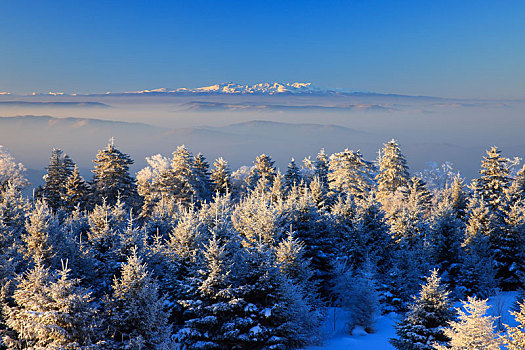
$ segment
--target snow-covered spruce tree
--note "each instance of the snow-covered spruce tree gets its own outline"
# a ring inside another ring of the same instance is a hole
[[[209,164],[206,159],[202,153],[198,153],[194,158],[193,162],[196,178],[198,197],[201,201],[210,201],[212,196],[211,189],[212,187],[209,168]]]
[[[203,199],[199,190],[199,181],[197,173],[194,167],[194,160],[190,151],[184,146],[184,145],[179,147],[172,153],[171,166],[171,170],[165,173],[161,176],[160,183],[161,188],[163,187],[181,203],[188,207],[191,203],[195,203]]]
[[[494,146],[487,153],[482,162],[481,177],[476,182],[476,189],[477,193],[488,209],[490,216],[491,229],[489,235],[489,240],[491,249],[494,253],[494,259],[497,272],[497,276],[500,280],[502,288],[507,289],[515,288],[515,282],[512,277],[513,273],[509,270],[512,266],[516,258],[522,260],[518,257],[509,255],[514,247],[510,247],[511,241],[509,235],[510,231],[508,227],[505,218],[511,203],[507,203],[506,196],[510,183],[509,171],[507,167],[507,160],[501,156],[498,148]]]
[[[357,201],[357,207],[353,225],[357,236],[362,238],[359,240],[364,243],[364,249],[361,253],[361,263],[365,262],[367,256],[377,267],[379,273],[384,274],[387,270],[392,260],[392,256],[394,247],[394,243],[390,235],[389,228],[383,213],[380,208],[380,204],[376,200],[374,195],[370,194],[367,198]]]
[[[141,216],[146,217],[151,214],[151,211],[158,201],[166,201],[171,193],[168,180],[170,177],[171,168],[169,159],[159,154],[157,154],[150,157],[146,157],[146,161],[149,165],[142,169],[136,174],[137,184],[137,192],[144,200]]]
[[[404,192],[406,204],[412,211],[417,211],[422,218],[426,218],[429,217],[432,205],[432,197],[431,193],[427,190],[426,185],[420,178],[416,177],[412,177],[409,182],[407,188]]]
[[[328,178],[330,190],[334,193],[344,195],[349,194],[359,198],[366,198],[374,185],[373,167],[371,163],[364,160],[359,151],[353,151],[346,149],[342,152],[336,153],[330,157],[329,166]]]
[[[112,295],[105,300],[105,317],[107,324],[107,334],[109,347],[113,349],[155,349],[168,348],[170,328],[167,322],[168,314],[165,309],[164,300],[159,294],[158,285],[139,256],[134,251],[128,258],[127,262],[121,267],[121,277],[114,279],[112,287]]]
[[[525,164],[517,173],[510,185],[507,191],[507,202],[512,203],[516,202],[516,201],[525,199]]]
[[[506,333],[503,337],[503,341],[505,345],[507,350],[520,350],[525,349],[525,305],[523,302],[518,304],[519,310],[510,313],[515,317],[515,320],[519,324],[515,327],[511,327],[505,324]]]
[[[249,188],[255,188],[259,182],[266,183],[268,187],[272,186],[274,178],[276,175],[276,170],[274,166],[274,162],[267,154],[262,154],[257,156],[253,166],[247,179],[246,178]]]
[[[382,204],[390,197],[401,187],[407,186],[409,179],[409,174],[406,160],[395,140],[392,140],[385,144],[380,153],[379,160],[379,172],[376,177],[377,185],[377,198]]]
[[[337,250],[336,233],[332,231],[328,221],[328,217],[320,215],[307,187],[298,189],[295,195],[293,189],[286,200],[277,208],[278,224],[282,231],[286,231],[290,229],[290,225],[295,233],[296,237],[305,244],[305,257],[311,260],[311,266],[314,272],[314,279],[319,282],[320,290],[323,298],[328,298],[331,290],[330,281]]]
[[[468,217],[466,225],[465,238],[462,245],[465,251],[460,276],[460,284],[466,295],[475,295],[479,297],[486,297],[490,296],[497,285],[493,251],[491,250],[489,238],[492,229],[491,214],[484,202],[473,196],[469,204]]]
[[[179,280],[192,273],[195,268],[198,251],[205,240],[203,226],[198,216],[198,212],[194,207],[190,207],[182,212],[178,222],[169,235],[167,243],[168,252],[170,259],[174,265],[174,267],[177,271],[172,271],[172,275]]]
[[[84,247],[89,250],[89,254],[91,257],[96,281],[92,281],[93,286],[97,297],[102,294],[108,291],[113,275],[118,271],[120,264],[124,260],[121,256],[121,242],[119,238],[119,233],[125,229],[125,219],[126,215],[121,202],[117,202],[116,206],[110,206],[104,200],[101,205],[96,205],[94,209],[89,215],[88,219],[89,225],[89,230],[87,233],[87,241]]]
[[[336,297],[336,304],[348,311],[350,318],[347,323],[350,333],[357,327],[362,327],[368,334],[374,331],[374,323],[380,311],[379,296],[377,285],[374,275],[374,267],[370,260],[367,259],[359,268],[355,269],[350,268],[348,264],[342,260],[337,263],[335,269],[334,293]]]
[[[240,292],[234,288],[231,274],[232,258],[220,241],[214,236],[204,247],[203,253],[204,257],[203,268],[198,271],[197,275],[187,278],[187,284],[186,288],[188,298],[179,302],[184,308],[184,324],[175,336],[175,340],[181,349],[229,349],[234,347],[238,341],[240,333],[246,322],[242,317],[244,302],[235,296]]]
[[[448,344],[435,346],[436,350],[469,350],[473,349],[480,350],[500,350],[501,341],[496,335],[494,322],[496,317],[486,315],[489,307],[486,300],[469,297],[467,301],[463,302],[462,309],[457,308],[458,316],[458,320],[449,322],[449,327],[443,330],[444,333],[450,340]]]
[[[464,183],[463,179],[458,175],[454,179],[451,185],[447,190],[450,201],[455,210],[456,214],[459,219],[464,220],[467,211],[468,201],[468,195],[466,189],[465,191]]]
[[[497,276],[500,280],[500,284],[504,289],[513,290],[521,289],[525,288],[524,281],[522,279],[525,275],[525,200],[522,199],[508,204],[504,219],[505,224],[504,229],[499,238],[499,246],[497,247],[496,256],[499,257],[499,267]]]
[[[295,162],[296,161],[293,157],[288,165],[286,172],[284,176],[284,187],[288,190],[294,185],[299,185],[301,182],[301,178],[300,171]]]
[[[23,260],[23,253],[20,248],[24,246],[21,234],[24,232],[24,223],[26,212],[29,206],[27,201],[23,198],[18,189],[9,182],[5,189],[0,191],[0,293],[0,297],[4,297],[12,292],[13,282],[16,273]],[[0,316],[0,328],[3,327]]]
[[[322,184],[317,175],[310,182],[309,189],[313,200],[316,204],[317,208],[321,213],[327,211],[330,205],[330,201],[328,196],[327,189]]]
[[[4,146],[0,145],[0,192],[5,191],[9,184],[10,184],[19,190],[24,188],[29,185],[29,182],[25,176],[24,173],[26,170],[22,163],[16,163],[15,159],[10,153]]]
[[[328,178],[329,168],[329,160],[325,152],[322,148],[316,157],[315,164],[315,176],[317,176],[320,182],[325,190],[328,190],[329,185],[328,187],[329,182]]]
[[[286,188],[284,185],[285,180],[283,175],[278,170],[277,173],[275,177],[272,185],[270,189],[269,188],[269,192],[271,199],[271,201],[275,204],[277,204],[281,202],[285,199],[286,195]],[[291,189],[295,186],[291,185],[293,187],[288,190],[293,190]]]
[[[287,237],[281,241],[275,249],[276,262],[282,274],[291,280],[295,284],[302,287],[304,291],[308,292],[307,296],[311,298],[311,304],[320,307],[320,305],[317,301],[317,285],[313,279],[314,273],[310,266],[310,260],[306,256],[305,246],[303,242],[294,237],[294,232],[289,230]]]
[[[211,172],[210,176],[212,183],[212,187],[213,193],[225,194],[232,191],[232,187],[230,178],[231,176],[231,172],[228,166],[228,162],[221,157],[219,157],[213,164],[214,168]]]
[[[94,161],[96,167],[92,171],[94,175],[92,181],[95,198],[96,203],[100,204],[104,198],[111,205],[116,203],[118,199],[124,202],[129,202],[130,205],[136,205],[136,191],[135,180],[129,175],[129,168],[134,162],[128,155],[123,153],[114,146],[113,142],[109,142],[106,149],[99,150]]]
[[[281,273],[275,264],[272,252],[265,246],[259,246],[245,248],[241,255],[238,267],[233,273],[240,292],[239,297],[244,301],[243,316],[244,323],[237,337],[236,344],[229,348],[250,349],[280,349],[301,347],[309,343],[318,329],[321,313],[310,305],[304,293],[309,293],[293,283]]]
[[[243,244],[248,245],[263,244],[272,245],[279,241],[283,233],[283,228],[279,225],[276,210],[268,195],[253,192],[251,195],[242,200],[234,210],[232,214],[232,221],[235,228],[240,234],[243,239]]]
[[[506,166],[506,159],[500,155],[501,151],[497,147],[493,146],[491,149],[486,151],[487,155],[483,158],[480,171],[481,177],[477,181],[477,186],[476,190],[491,212],[501,212],[504,210],[505,200],[505,192],[510,183],[509,172]]]
[[[426,278],[426,283],[422,285],[420,293],[409,306],[409,310],[404,319],[399,322],[395,327],[397,337],[390,339],[391,344],[397,349],[401,350],[424,349],[430,350],[435,348],[436,344],[447,344],[451,337],[442,330],[454,317],[454,313],[451,308],[448,298],[449,293],[441,283],[437,270],[433,270],[430,276]]]
[[[13,296],[14,306],[4,306],[4,312],[6,316],[6,323],[10,330],[4,338],[4,344],[11,349],[76,349],[89,348],[96,336],[95,310],[92,305],[92,300],[89,292],[79,286],[79,281],[69,278],[69,269],[65,266],[57,272],[56,278],[42,264],[37,263],[35,267],[25,273],[20,279]]]
[[[429,239],[430,254],[432,259],[432,263],[441,271],[443,281],[453,290],[455,289],[460,275],[462,258],[463,251],[461,247],[465,231],[463,222],[458,217],[457,210],[446,196],[438,205],[434,213],[430,224]]]
[[[67,179],[65,183],[65,188],[64,193],[62,199],[64,207],[70,212],[77,208],[77,207],[82,210],[87,209],[89,201],[90,187],[83,178],[80,174],[76,164],[70,175]]]
[[[43,189],[43,194],[48,205],[54,210],[64,207],[64,198],[66,195],[66,187],[67,181],[73,172],[75,165],[68,155],[61,150],[54,148],[52,151],[48,167],[46,168],[47,172],[44,178],[45,183]]]
[[[58,220],[52,214],[50,209],[44,201],[37,201],[34,207],[29,214],[25,224],[25,233],[22,237],[24,244],[24,257],[34,263],[41,263],[49,265],[53,265],[53,259],[56,255],[56,243],[58,231]]]
[[[144,226],[146,233],[149,237],[158,236],[165,238],[167,238],[169,233],[176,224],[179,213],[183,208],[176,203],[175,198],[168,196],[164,196],[154,205],[149,216],[145,221]]]

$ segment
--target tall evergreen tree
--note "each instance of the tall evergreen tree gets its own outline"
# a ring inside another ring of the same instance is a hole
[[[206,159],[202,153],[198,153],[194,158],[193,162],[197,183],[198,198],[201,200],[205,200],[207,201],[211,200],[212,195],[211,192],[211,181],[209,168],[209,164]]]
[[[505,200],[505,192],[510,183],[509,172],[506,166],[506,159],[500,155],[501,151],[497,147],[493,146],[491,149],[486,151],[487,155],[484,157],[481,165],[482,169],[480,171],[481,177],[477,182],[477,190],[479,194],[488,207],[491,212],[500,213],[504,210]]]
[[[47,174],[44,176],[45,184],[43,188],[43,193],[49,206],[55,210],[65,206],[64,198],[66,195],[66,187],[67,181],[73,172],[75,165],[67,154],[63,153],[63,151],[59,149],[53,149],[50,159],[50,162],[47,168]]]
[[[515,327],[511,327],[505,324],[506,334],[502,337],[507,350],[520,350],[525,349],[525,303],[518,303],[519,308],[518,311],[510,312],[515,318],[515,320],[519,324]]]
[[[406,160],[399,147],[399,146],[395,140],[392,140],[385,144],[381,151],[379,159],[379,172],[376,177],[377,184],[378,198],[381,202],[395,193],[398,188],[407,186],[409,181],[409,174]]]
[[[58,227],[58,222],[51,213],[49,208],[45,202],[37,201],[34,208],[30,213],[25,225],[26,231],[22,238],[25,244],[24,251],[24,256],[34,263],[44,263],[48,265],[52,264],[52,260],[56,255],[56,242]]]
[[[14,333],[8,333],[4,338],[4,342],[9,348],[52,349],[75,349],[88,348],[95,339],[95,310],[92,305],[92,299],[88,291],[79,286],[79,281],[69,278],[69,269],[65,266],[57,273],[57,277],[53,276],[48,269],[37,263],[34,268],[28,271],[19,279],[19,283],[13,297],[15,306],[6,306],[5,311],[7,318],[6,324]]]
[[[250,187],[255,188],[260,181],[268,187],[272,187],[271,186],[276,175],[276,170],[274,166],[274,162],[267,154],[262,154],[257,156],[249,176],[247,180]]]
[[[90,189],[89,186],[80,174],[77,165],[75,165],[73,170],[67,179],[65,183],[65,190],[62,198],[65,208],[69,210],[69,211],[73,211],[77,206],[81,209],[86,209],[88,205],[89,197],[89,193]]]
[[[501,341],[496,335],[494,329],[495,327],[494,322],[497,317],[487,316],[486,314],[489,307],[486,300],[469,297],[467,301],[463,302],[462,309],[457,309],[459,315],[458,320],[449,322],[449,327],[444,329],[444,333],[451,341],[447,344],[434,346],[438,350],[443,350],[447,349],[458,350],[476,349],[483,350],[500,350]]]
[[[285,188],[289,190],[293,185],[299,185],[301,181],[301,178],[299,169],[296,164],[294,159],[293,157],[288,165],[286,172],[284,176],[284,184]]]
[[[214,162],[214,168],[211,173],[212,188],[214,193],[225,194],[232,191],[232,187],[230,178],[231,176],[231,172],[228,166],[227,161],[220,157]]]
[[[108,326],[108,335],[112,340],[111,348],[116,349],[142,348],[151,349],[158,349],[168,345],[170,332],[167,320],[168,315],[165,309],[164,300],[159,294],[159,287],[140,257],[134,251],[121,269],[121,278],[115,278],[112,286],[113,292],[111,297],[107,298],[105,307]]]
[[[328,177],[330,189],[338,194],[349,194],[361,198],[367,197],[374,184],[372,170],[372,164],[364,160],[359,151],[353,151],[346,149],[342,152],[336,153],[332,155],[329,164],[329,170]]]
[[[27,179],[24,174],[26,170],[22,163],[16,163],[15,159],[6,148],[2,145],[0,145],[0,192],[3,192],[7,188],[9,184],[13,186],[19,190],[24,188],[29,185],[29,181]]]
[[[99,151],[94,161],[95,165],[93,180],[92,181],[97,203],[100,203],[104,197],[109,204],[115,204],[119,198],[123,201],[132,204],[136,204],[135,187],[135,180],[129,175],[129,168],[134,162],[128,155],[123,153],[115,147],[113,142],[108,143],[107,148]]]
[[[317,176],[318,177],[320,182],[325,189],[329,189],[328,188],[329,179],[328,181],[329,165],[329,161],[324,149],[321,149],[317,156],[316,155],[315,166],[315,176]]]
[[[450,339],[449,335],[444,333],[442,328],[446,326],[454,317],[448,297],[449,292],[445,290],[437,274],[437,270],[433,270],[430,276],[426,278],[426,283],[422,286],[418,297],[414,297],[414,302],[409,306],[409,310],[404,319],[395,326],[397,338],[390,339],[391,344],[397,349],[401,350],[424,349],[433,350],[436,344],[446,344]]]

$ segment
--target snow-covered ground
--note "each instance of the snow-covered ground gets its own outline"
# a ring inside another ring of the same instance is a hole
[[[320,345],[307,347],[306,350],[337,350],[344,349],[349,350],[353,349],[360,350],[390,350],[395,348],[387,341],[395,335],[394,325],[401,316],[393,313],[388,315],[381,316],[377,319],[374,333],[368,334],[362,330],[354,330],[352,335],[348,334],[346,327],[346,323],[347,315],[343,310],[339,309],[330,308],[322,330],[323,343]],[[492,316],[499,316],[501,320],[501,324],[507,324],[513,326],[516,324],[513,317],[509,312],[517,296],[517,292],[502,292],[488,299],[491,307],[488,311]],[[461,303],[454,303],[454,307],[460,307]]]

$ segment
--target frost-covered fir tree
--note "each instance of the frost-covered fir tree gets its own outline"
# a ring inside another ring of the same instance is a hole
[[[465,237],[462,245],[465,251],[460,275],[460,283],[466,295],[475,295],[479,297],[487,297],[492,294],[493,290],[497,286],[493,252],[490,247],[489,236],[492,229],[489,210],[483,202],[473,197],[469,204],[469,213],[466,225]]]
[[[492,316],[487,316],[487,311],[489,307],[486,300],[469,297],[467,301],[463,302],[462,309],[457,309],[458,315],[458,320],[449,322],[449,327],[443,330],[444,334],[450,339],[449,343],[445,345],[435,345],[436,350],[469,350],[473,349],[480,350],[500,350],[501,340],[496,336],[494,322],[497,318]]]
[[[136,195],[135,180],[129,175],[129,168],[134,162],[128,155],[123,153],[115,147],[113,141],[107,144],[107,148],[99,151],[94,162],[96,167],[92,171],[94,175],[92,182],[97,204],[101,203],[104,197],[109,204],[115,204],[118,199],[125,202],[130,202],[131,205],[136,204]]]
[[[457,214],[457,217],[463,220],[467,210],[468,202],[467,194],[464,187],[464,181],[460,176],[456,176],[453,181],[449,189],[447,190],[450,201],[455,210]]]
[[[58,229],[58,221],[52,214],[50,209],[44,201],[37,201],[34,208],[31,211],[26,221],[25,226],[26,232],[22,237],[25,244],[24,249],[24,257],[35,263],[44,263],[51,266],[53,258],[56,256],[56,244]]]
[[[121,202],[117,202],[114,207],[109,205],[103,200],[102,205],[96,205],[88,218],[89,228],[84,246],[88,249],[94,266],[94,273],[96,277],[96,281],[93,286],[97,295],[107,292],[111,283],[111,278],[119,269],[120,263],[124,261],[120,254],[121,248],[121,243],[119,235],[125,228],[125,219],[126,215]]]
[[[240,341],[239,336],[246,322],[242,316],[244,306],[242,300],[235,295],[240,293],[233,285],[231,273],[232,261],[231,256],[215,235],[204,248],[204,262],[203,267],[196,276],[188,278],[187,295],[188,299],[179,301],[184,308],[185,323],[175,336],[175,338],[181,349],[231,349]]]
[[[203,154],[201,152],[194,157],[193,165],[195,170],[197,186],[197,190],[199,194],[199,199],[202,200],[207,201],[211,200],[212,195],[211,190],[211,181],[209,168],[209,164]]]
[[[509,171],[506,166],[507,160],[501,156],[501,152],[497,147],[493,146],[491,149],[486,151],[486,156],[484,157],[481,165],[482,169],[480,171],[481,177],[477,182],[477,186],[476,190],[488,207],[491,212],[499,212],[503,211],[505,203],[505,192],[509,185],[510,184]]]
[[[429,217],[432,204],[432,195],[428,190],[424,181],[417,177],[412,177],[408,184],[408,188],[404,192],[405,196],[406,204],[412,211],[417,211],[421,217]]]
[[[329,285],[336,254],[338,248],[336,242],[336,234],[330,227],[327,217],[319,213],[315,204],[307,187],[292,190],[285,201],[277,207],[279,227],[283,230],[288,231],[291,226],[297,238],[306,244],[305,254],[306,258],[311,259],[311,266],[314,272],[314,279],[320,283],[320,289],[323,297],[327,298],[330,293],[330,287]]]
[[[286,172],[284,176],[284,187],[288,190],[293,186],[295,185],[299,185],[301,182],[301,178],[300,171],[295,162],[294,158],[293,157],[288,165]]]
[[[329,166],[329,160],[326,154],[324,149],[321,149],[317,156],[316,155],[315,166],[315,176],[317,176],[320,182],[325,189],[329,189],[328,188],[329,179],[328,181]]]
[[[525,201],[521,199],[507,205],[504,220],[505,225],[503,230],[500,234],[498,241],[498,246],[495,250],[495,257],[498,263],[498,272],[497,276],[500,280],[500,283],[503,288],[509,290],[514,290],[525,287],[521,279],[525,276]]]
[[[399,146],[395,140],[392,140],[385,144],[379,155],[379,172],[376,177],[377,185],[377,197],[382,203],[391,196],[401,187],[407,186],[409,179],[409,175],[407,163],[405,158],[401,151]]]
[[[383,213],[380,208],[380,204],[376,200],[372,193],[366,198],[357,202],[356,214],[354,218],[353,226],[356,230],[356,234],[364,244],[362,252],[360,254],[362,263],[366,261],[367,256],[377,268],[379,273],[385,273],[392,259],[393,241],[390,235],[389,228]]]
[[[77,207],[82,210],[87,208],[89,200],[90,187],[89,186],[80,174],[76,164],[70,175],[67,179],[65,183],[65,188],[62,200],[65,208],[71,212]]]
[[[507,201],[511,203],[516,201],[525,199],[525,164],[517,173],[510,185],[507,191]]]
[[[29,185],[29,181],[27,179],[24,174],[26,170],[22,163],[17,163],[14,158],[10,153],[4,146],[0,145],[0,192],[5,191],[9,183],[17,189],[22,189]]]
[[[506,333],[503,337],[503,341],[505,345],[507,350],[520,350],[525,349],[525,305],[523,302],[518,304],[519,308],[518,311],[510,312],[515,318],[515,320],[519,324],[515,327],[511,327],[505,324]]]
[[[306,285],[310,290],[314,290],[315,286],[312,282],[313,272],[310,267],[310,261],[305,256],[305,247],[304,243],[294,237],[294,233],[291,229],[286,238],[281,241],[275,249],[276,261],[281,272],[296,283]]]
[[[198,175],[194,167],[194,160],[190,151],[184,146],[184,145],[179,147],[172,153],[171,166],[170,171],[164,173],[160,180],[160,186],[165,188],[167,192],[173,195],[176,199],[178,201],[187,206],[200,200],[204,199],[199,188],[200,187]]]
[[[238,270],[234,273],[241,293],[239,296],[244,302],[243,314],[245,322],[237,339],[237,345],[230,348],[257,349],[266,349],[297,348],[308,344],[317,332],[322,315],[320,311],[310,304],[311,298],[306,298],[304,293],[310,293],[292,282],[279,272],[271,253],[265,246],[248,247],[242,252]]]
[[[66,195],[66,186],[68,179],[73,172],[75,165],[68,155],[59,149],[53,149],[48,167],[46,168],[47,172],[44,178],[45,183],[43,189],[43,194],[48,205],[55,210],[65,206],[64,199]]]
[[[426,278],[426,283],[422,285],[419,295],[415,297],[404,319],[399,322],[395,327],[397,337],[390,339],[391,344],[397,349],[401,350],[424,349],[433,350],[436,344],[447,344],[451,337],[442,330],[454,317],[448,297],[449,293],[441,283],[437,270],[433,270],[430,276]]]
[[[280,240],[283,233],[283,227],[278,222],[277,212],[269,196],[254,192],[249,196],[241,201],[232,214],[232,221],[235,228],[241,235],[244,245],[250,245],[261,244],[272,245]]]
[[[441,272],[443,281],[448,284],[451,289],[454,290],[458,281],[462,266],[461,265],[463,253],[461,245],[464,235],[464,224],[458,217],[457,210],[446,196],[438,205],[432,218],[429,234],[429,246],[430,246],[432,262]]]
[[[374,184],[373,165],[369,162],[364,160],[359,151],[353,151],[346,149],[342,152],[336,153],[330,156],[328,178],[330,189],[337,194],[345,195],[350,194],[359,198],[366,198]]]
[[[327,210],[330,206],[331,202],[328,196],[327,189],[322,184],[318,177],[316,175],[310,182],[309,186],[309,190],[312,196],[313,201],[315,202],[318,210],[322,212]]]
[[[146,265],[134,251],[121,269],[121,276],[114,279],[112,287],[112,295],[105,300],[105,317],[107,324],[107,336],[111,339],[109,343],[111,349],[157,349],[168,348],[170,328],[167,322],[168,314],[165,307],[163,298],[159,294],[158,284],[148,270]]]
[[[225,194],[232,191],[232,186],[230,178],[231,176],[231,172],[228,166],[228,162],[221,157],[219,157],[214,163],[214,168],[211,172],[210,179],[211,177],[213,193]]]
[[[359,268],[355,269],[350,268],[345,262],[339,261],[335,268],[334,292],[336,296],[336,305],[339,305],[349,313],[350,318],[347,322],[350,333],[357,327],[361,327],[368,333],[374,332],[374,324],[380,310],[379,295],[374,274],[374,267],[370,260],[367,259]]]
[[[62,270],[57,271],[55,278],[42,264],[37,263],[33,269],[27,271],[20,279],[13,296],[14,306],[5,306],[6,324],[10,330],[4,338],[4,343],[11,349],[77,349],[90,348],[96,338],[96,328],[95,311],[90,293],[79,285],[79,281],[69,277],[70,272],[65,263]]]
[[[276,175],[276,170],[274,166],[274,162],[271,157],[265,154],[260,154],[262,155],[257,156],[253,166],[247,179],[248,184],[251,189],[255,188],[260,181],[270,188],[273,183],[273,181]]]

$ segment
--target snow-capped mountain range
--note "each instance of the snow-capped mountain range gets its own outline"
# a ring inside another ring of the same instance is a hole
[[[331,89],[318,87],[309,82],[305,83],[300,82],[288,83],[270,82],[247,85],[230,82],[225,83],[219,83],[208,86],[193,88],[161,88],[145,90],[122,92],[107,92],[104,94],[95,93],[89,94],[69,94],[61,92],[33,93],[32,96],[87,96],[116,95],[211,95],[273,95],[284,94],[299,95],[303,94],[314,95],[327,95],[356,94],[352,92],[340,89]],[[0,92],[0,95],[14,95],[8,92]]]
[[[326,89],[318,87],[310,83],[262,83],[251,85],[246,85],[234,83],[223,83],[190,89],[186,88],[172,89],[161,88],[163,89],[135,91],[129,93],[136,94],[161,93],[186,93],[190,94],[194,93],[199,94],[234,94],[257,95],[295,94],[327,94],[337,93],[342,91]]]
[[[293,82],[295,83],[281,83],[277,82],[265,83],[260,83],[252,85],[246,85],[230,82],[226,83],[221,83],[203,87],[193,88],[183,88],[171,89],[165,88],[127,92],[124,94],[228,94],[251,95],[265,95],[288,94],[335,94],[346,93],[342,90],[321,88],[309,83]]]

